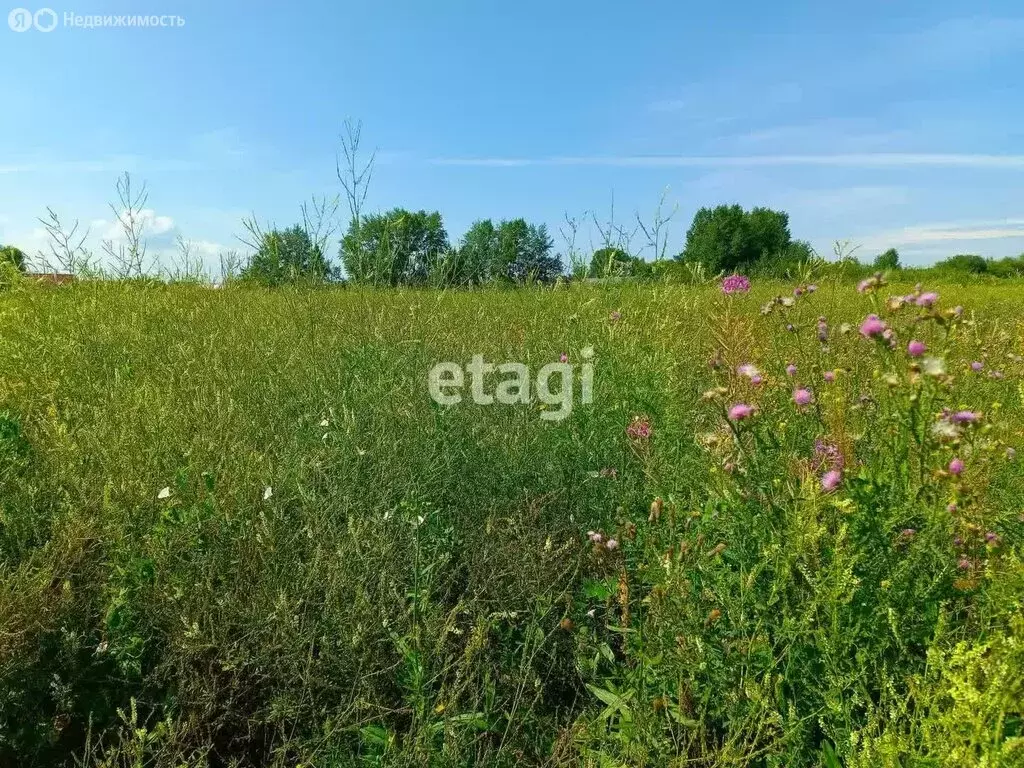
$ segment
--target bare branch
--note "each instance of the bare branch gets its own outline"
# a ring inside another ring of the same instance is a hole
[[[350,119],[346,119],[343,132],[340,137],[341,152],[336,155],[336,170],[338,178],[345,192],[349,210],[351,222],[357,229],[360,223],[362,211],[367,195],[370,182],[372,178],[377,150],[373,151],[365,164],[360,165],[359,154],[361,141],[362,121],[354,122]]]
[[[83,247],[90,233],[88,228],[79,236],[79,221],[76,219],[70,229],[65,229],[56,211],[47,207],[48,219],[38,219],[47,233],[49,253],[38,251],[44,269],[74,274],[88,270],[91,254]]]

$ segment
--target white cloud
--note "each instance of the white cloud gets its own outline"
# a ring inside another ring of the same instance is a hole
[[[143,237],[157,237],[173,233],[176,228],[174,219],[168,216],[159,215],[152,209],[142,209],[136,213],[136,224],[141,226]],[[119,215],[118,219],[112,222],[101,219],[92,222],[93,230],[97,232],[100,240],[109,240],[115,242],[123,242],[126,238],[124,226],[128,223],[128,210],[123,210]]]
[[[843,154],[790,154],[691,156],[682,155],[616,156],[562,156],[533,158],[491,157],[468,158],[450,157],[435,158],[429,161],[433,165],[483,167],[567,166],[599,166],[653,168],[676,167],[770,167],[803,166],[870,168],[931,167],[1024,170],[1024,155],[967,154],[947,153],[847,153]]]
[[[926,246],[930,244],[968,243],[982,241],[1024,238],[1024,218],[1008,218],[996,220],[967,222],[949,222],[917,225],[873,234],[858,240],[867,248],[878,248],[908,246]]]

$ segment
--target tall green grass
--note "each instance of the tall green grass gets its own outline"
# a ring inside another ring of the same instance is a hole
[[[762,304],[793,287],[773,282],[730,300],[714,289],[648,286],[461,292],[225,288],[84,282],[58,289],[18,289],[0,295],[0,760],[13,765],[196,766],[351,766],[588,765],[603,766],[1022,765],[1024,474],[1005,454],[1024,437],[1021,301],[1014,287],[937,286],[943,308],[964,305],[963,319],[943,325],[915,308],[886,313],[883,298],[907,285],[867,297],[833,284],[762,316]],[[438,361],[523,362],[533,370],[589,346],[596,350],[594,401],[560,422],[543,421],[539,406],[437,406],[428,395],[427,372]],[[879,311],[897,327],[901,345],[919,335],[946,363],[948,377],[917,375],[905,353],[859,337],[856,328],[868,311]],[[929,430],[943,407],[984,412],[958,444],[938,443]],[[833,494],[822,491],[813,443],[825,437],[846,457],[843,483]],[[730,426],[724,411],[739,400],[759,406],[754,419]],[[797,380],[815,391],[815,405],[801,413],[789,399]],[[765,379],[758,388],[734,372],[739,363],[756,363]],[[959,481],[941,471],[955,453],[968,461]],[[826,316],[831,339],[825,349],[816,339],[817,317]],[[652,425],[649,439],[626,434],[637,418]],[[617,542],[615,549],[588,541],[588,530]]]

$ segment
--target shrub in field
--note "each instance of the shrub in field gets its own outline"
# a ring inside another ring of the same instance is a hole
[[[8,263],[14,266],[18,270],[22,272],[25,268],[26,257],[23,251],[14,246],[0,246],[0,263]]]

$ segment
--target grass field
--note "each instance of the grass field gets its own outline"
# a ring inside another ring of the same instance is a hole
[[[885,300],[914,290],[905,284],[860,294],[851,285],[823,285],[792,300],[794,285],[756,283],[751,293],[726,296],[717,288],[615,286],[480,292],[260,289],[85,282],[56,289],[18,289],[0,296],[0,765],[208,766],[1024,766],[1024,467],[1012,456],[1024,443],[1024,294],[1019,286],[928,285],[941,297],[891,309]],[[533,373],[564,355],[574,365],[593,347],[593,403],[576,402],[568,419],[547,421],[539,404],[438,406],[428,394],[427,373],[439,361],[521,362]],[[860,332],[871,311],[895,331],[894,347]],[[928,346],[915,358],[906,349],[912,338]]]

